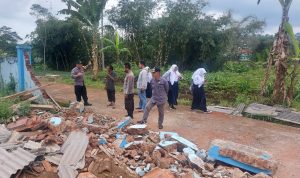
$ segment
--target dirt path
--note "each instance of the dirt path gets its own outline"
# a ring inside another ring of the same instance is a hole
[[[173,131],[196,143],[201,148],[208,149],[211,141],[214,139],[224,139],[239,143],[244,144],[268,151],[280,162],[279,169],[274,177],[279,178],[300,178],[300,129],[287,126],[250,119],[242,117],[230,116],[220,113],[204,114],[191,112],[188,106],[178,106],[177,110],[170,110],[166,108],[164,127],[164,131]],[[97,112],[113,116],[117,118],[122,118],[126,113],[123,104],[123,95],[119,92],[116,97],[117,99],[116,109],[108,108],[106,106],[107,97],[105,91],[97,89],[88,88],[89,101],[93,104],[92,108]],[[74,101],[75,97],[73,93],[73,86],[62,84],[56,84],[45,88],[56,100]],[[157,131],[157,121],[158,115],[155,107],[151,113],[148,121],[151,129]],[[134,121],[140,120],[142,113],[134,112]],[[135,95],[135,104],[138,104],[138,97]]]

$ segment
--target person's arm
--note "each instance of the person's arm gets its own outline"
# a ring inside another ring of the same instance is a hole
[[[169,90],[169,83],[167,82],[165,82],[164,86],[166,94],[168,94]]]
[[[80,76],[80,73],[76,73],[76,70],[74,68],[71,72],[71,78],[75,79]]]
[[[112,75],[108,74],[109,78],[110,78],[114,81],[115,81],[116,75],[112,73]]]
[[[142,77],[141,75],[142,78],[142,82],[141,80],[142,84],[142,90],[146,90],[147,87],[148,75],[147,71],[143,70],[142,73]]]
[[[177,77],[178,75],[179,80],[183,79],[183,78],[182,74],[178,71],[176,71]]]
[[[126,83],[127,81],[125,91],[125,95],[128,95],[131,89],[132,89],[133,81],[134,83],[134,78],[131,76],[128,77]]]
[[[167,80],[168,81],[169,81],[170,75],[170,71],[168,71],[164,73],[162,77],[163,78]]]

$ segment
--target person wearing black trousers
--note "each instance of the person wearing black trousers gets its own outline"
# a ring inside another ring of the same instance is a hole
[[[74,83],[74,88],[77,102],[81,102],[81,98],[83,99],[84,103],[85,106],[89,106],[93,105],[89,103],[88,100],[86,87],[84,83],[84,70],[86,67],[87,66],[83,66],[81,61],[78,61],[75,68],[73,68],[71,72],[71,76],[74,80],[75,84]]]
[[[204,91],[205,78],[206,70],[203,68],[198,68],[194,73],[192,77],[193,82],[192,86],[192,90],[193,98],[191,110],[200,110],[206,113],[210,113],[212,112],[207,110],[206,100],[205,89]]]
[[[174,64],[173,64],[169,70],[163,75],[163,78],[167,80],[169,84],[168,101],[171,110],[172,109],[176,109],[174,105],[177,105],[177,101],[179,89],[179,83],[178,83],[181,78],[182,80],[182,75],[180,74],[178,70],[178,66]]]

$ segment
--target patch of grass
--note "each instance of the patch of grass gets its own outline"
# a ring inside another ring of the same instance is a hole
[[[9,122],[11,118],[13,115],[13,111],[11,107],[13,105],[13,101],[9,100],[7,100],[1,99],[0,102],[0,122],[1,124]]]
[[[30,106],[30,102],[23,102],[19,105],[17,113],[19,116],[28,116],[30,114],[31,110]]]

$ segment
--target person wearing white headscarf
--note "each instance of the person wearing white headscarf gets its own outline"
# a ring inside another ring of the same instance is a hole
[[[209,113],[212,112],[207,110],[206,101],[206,97],[204,89],[205,79],[206,70],[203,68],[199,68],[193,73],[192,78],[192,90],[193,98],[191,110],[201,110],[206,113]]]
[[[178,83],[181,78],[182,80],[182,76],[178,70],[178,66],[175,64],[173,64],[169,70],[163,75],[163,79],[164,78],[169,82],[169,86],[168,101],[169,105],[171,109],[177,109],[173,106],[176,105],[177,105],[177,101],[179,89],[179,87]]]

